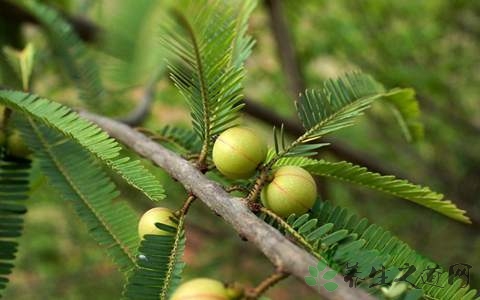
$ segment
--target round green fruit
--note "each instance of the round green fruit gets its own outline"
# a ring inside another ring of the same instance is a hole
[[[171,235],[172,233],[158,228],[155,224],[160,223],[174,227],[177,227],[177,224],[172,221],[171,218],[175,218],[173,211],[167,208],[160,207],[156,207],[151,209],[144,213],[140,219],[138,226],[138,233],[141,239],[147,234],[158,235]]]
[[[31,153],[30,149],[27,146],[24,142],[18,130],[15,130],[8,136],[7,141],[7,145],[8,153],[13,156],[16,157],[23,158],[27,158]]]
[[[230,298],[224,284],[219,281],[207,278],[197,278],[188,281],[179,286],[176,290],[172,296],[171,300],[229,300]]]
[[[313,177],[305,170],[300,167],[294,166],[284,166],[276,170],[273,175],[273,180],[264,187],[261,193],[261,200],[264,206],[272,211],[276,214],[282,217],[286,217],[293,213],[298,215],[306,212],[311,209],[315,202],[317,194],[317,188]]]
[[[258,165],[266,159],[267,151],[267,146],[264,140],[257,134],[248,128],[242,127],[234,127],[223,132],[217,139],[213,147],[213,161],[216,167],[222,174],[231,179],[248,178],[254,174]]]

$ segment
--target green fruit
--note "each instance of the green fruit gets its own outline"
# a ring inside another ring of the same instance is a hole
[[[15,130],[8,136],[7,141],[7,145],[8,153],[13,156],[15,157],[22,158],[27,158],[31,153],[30,149],[27,146],[24,142],[18,130]]]
[[[317,188],[313,177],[308,172],[301,168],[296,166],[284,166],[275,171],[273,175],[273,180],[264,187],[261,194],[261,200],[264,206],[272,211],[276,214],[282,217],[286,217],[293,213],[298,215],[306,212],[311,209],[315,202],[317,194]]]
[[[138,233],[141,239],[147,234],[160,235],[170,235],[173,233],[158,228],[154,223],[160,223],[171,226],[176,228],[177,224],[170,219],[175,217],[172,210],[168,209],[169,208],[157,207],[151,209],[144,213],[140,219],[138,226]]]
[[[267,146],[263,139],[257,134],[249,129],[244,127],[234,127],[223,132],[217,139],[213,147],[213,161],[218,170],[227,177],[233,179],[248,178],[254,174],[257,166],[265,160],[267,153]]]
[[[190,280],[184,283],[178,287],[172,296],[170,300],[228,300],[230,299],[228,295],[227,290],[222,282],[215,280],[207,278],[195,278],[197,279]]]

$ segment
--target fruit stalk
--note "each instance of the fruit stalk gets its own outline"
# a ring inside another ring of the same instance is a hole
[[[185,201],[182,207],[176,214],[181,218],[187,214],[189,209],[191,205],[194,201],[197,198],[192,194],[190,194]]]
[[[270,167],[266,166],[261,168],[260,174],[257,178],[255,182],[254,186],[247,198],[247,202],[250,203],[255,203],[257,200],[259,196],[261,191],[266,183],[269,177],[268,174],[269,168]]]
[[[276,272],[269,276],[264,280],[256,287],[252,289],[246,293],[246,299],[251,300],[257,299],[262,295],[270,288],[282,280],[288,277],[289,275],[288,273],[284,272],[280,269],[279,268]]]

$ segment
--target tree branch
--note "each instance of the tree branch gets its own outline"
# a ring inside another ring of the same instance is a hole
[[[270,18],[271,29],[277,45],[277,49],[284,72],[287,77],[290,90],[295,98],[299,93],[305,90],[305,86],[302,73],[296,56],[289,30],[284,18],[283,9],[281,0],[265,0],[264,2]]]
[[[132,111],[126,116],[122,118],[118,118],[117,120],[125,124],[133,127],[141,125],[146,118],[149,114],[152,103],[155,97],[155,92],[156,84],[163,74],[164,67],[159,67],[151,77],[149,81],[144,89],[142,97],[140,101],[137,105],[133,111]]]
[[[242,236],[246,238],[264,253],[275,266],[303,280],[308,273],[308,267],[317,265],[317,261],[313,256],[288,240],[276,230],[261,220],[249,210],[242,199],[230,196],[219,184],[208,179],[192,165],[181,157],[149,139],[144,135],[121,123],[113,120],[82,111],[81,115],[97,124],[112,136],[127,145],[139,154],[152,161],[178,180],[187,190],[195,195],[211,209],[221,216],[227,222]],[[353,289],[348,286],[342,277],[337,275],[333,280],[340,287],[331,293],[323,289],[315,289],[324,299],[356,299],[360,300],[375,299],[374,297],[359,289]]]
[[[99,27],[88,19],[80,16],[72,16],[61,12],[64,17],[70,24],[81,39],[88,42],[92,42],[97,41],[101,32]],[[14,23],[26,23],[39,24],[38,20],[37,20],[25,10],[11,2],[4,0],[0,0],[0,18],[7,20]]]

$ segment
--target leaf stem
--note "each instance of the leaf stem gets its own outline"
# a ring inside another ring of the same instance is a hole
[[[260,211],[269,217],[275,220],[279,226],[280,226],[287,232],[302,246],[310,253],[320,260],[323,260],[323,257],[318,253],[317,252],[311,244],[306,240],[293,228],[284,220],[273,212],[268,209],[264,207],[260,207]]]

